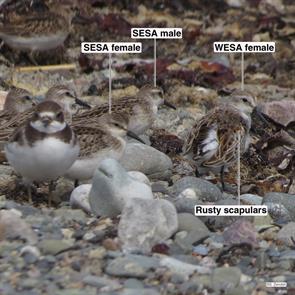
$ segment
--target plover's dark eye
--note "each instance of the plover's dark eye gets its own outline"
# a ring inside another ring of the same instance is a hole
[[[59,112],[56,116],[57,119],[62,119],[63,117],[63,113],[61,112]]]
[[[248,102],[247,98],[242,98],[243,102]]]
[[[29,96],[24,96],[24,99],[28,101],[32,100],[31,99],[31,97]]]

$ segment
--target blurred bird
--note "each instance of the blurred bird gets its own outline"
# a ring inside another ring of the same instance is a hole
[[[71,25],[71,21],[75,13],[73,9],[60,5],[60,10],[40,10],[42,11],[33,10],[28,13],[20,15],[12,14],[13,15],[0,25],[0,37],[6,45],[15,50],[28,52],[30,60],[35,64],[37,64],[34,57],[35,52],[49,51],[63,46],[64,42],[70,33]]]

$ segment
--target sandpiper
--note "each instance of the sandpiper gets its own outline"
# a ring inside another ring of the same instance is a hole
[[[78,106],[84,108],[90,108],[90,105],[83,101],[79,99],[74,91],[70,88],[64,85],[55,85],[48,90],[45,96],[45,100],[53,101],[59,104],[63,109],[65,117],[67,123],[71,123],[73,113],[75,113],[79,109]],[[0,141],[6,141],[14,130],[16,128],[23,125],[32,115],[35,111],[35,106],[13,117],[6,121],[1,121],[0,132]]]
[[[36,104],[35,100],[30,92],[22,88],[14,87],[12,87],[7,94],[3,108],[3,110],[11,114],[20,113],[29,109]]]
[[[73,11],[63,6],[59,10],[51,11],[49,9],[38,11],[33,10],[26,14],[19,15],[6,19],[7,20],[0,25],[0,37],[6,45],[13,49],[28,52],[31,60],[35,65],[36,63],[33,54],[36,52],[46,51],[62,47],[70,32],[71,25],[71,21],[74,15]]]
[[[210,111],[193,126],[183,148],[183,154],[189,159],[195,161],[197,168],[196,175],[202,174],[208,171],[221,174],[221,179],[222,187],[224,190],[224,171],[235,163],[237,156],[237,151],[239,144],[239,137],[240,141],[241,154],[247,150],[250,142],[251,113],[256,105],[256,99],[250,92],[242,91],[234,91],[226,102],[221,103],[219,106]]]
[[[117,100],[113,101],[111,111],[115,113],[123,113],[127,115],[129,122],[128,129],[138,135],[142,134],[149,128],[150,128],[156,118],[159,106],[164,104],[165,105],[175,109],[175,107],[164,99],[163,95],[163,91],[161,88],[147,85],[142,87],[135,96],[123,97]],[[109,111],[109,104],[104,104],[92,108],[91,110],[78,114],[73,117],[73,126],[82,122],[86,121],[94,125],[96,125],[97,118],[103,114]]]
[[[53,181],[66,172],[78,157],[79,153],[79,144],[73,131],[65,121],[63,111],[59,104],[52,101],[45,101],[38,104],[34,113],[25,125],[16,130],[5,147],[6,158],[11,166],[22,176],[24,181],[28,186],[29,202],[32,202],[31,185],[34,181]],[[51,190],[52,186],[50,184],[48,201],[49,207],[51,204]]]
[[[25,112],[27,110],[33,107],[36,103],[30,92],[24,89],[15,87],[12,87],[9,91],[7,95],[4,103],[3,110],[0,111],[0,123],[1,127],[6,134],[7,130],[6,128],[5,130],[5,125],[10,121],[19,113]],[[4,148],[5,141],[0,141],[0,161],[5,161],[5,156],[3,148]]]
[[[78,97],[75,91],[69,87],[65,85],[54,85],[48,90],[45,96],[45,100],[51,100],[56,102],[61,105],[65,113],[68,117],[68,120],[71,121],[73,115],[77,112],[79,108],[90,109],[91,107],[89,104],[78,98]]]
[[[95,170],[103,159],[107,158],[120,159],[125,149],[126,141],[126,135],[141,141],[132,131],[128,131],[128,116],[125,114],[114,113],[110,114],[107,113],[98,118],[97,124],[95,127],[88,124],[88,122],[83,125],[75,125],[73,129],[78,138],[80,146],[80,153],[79,157],[66,173],[65,177],[69,178],[76,181],[83,180],[87,180],[92,178]]]

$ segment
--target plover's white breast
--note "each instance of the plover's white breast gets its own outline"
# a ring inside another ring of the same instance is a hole
[[[25,178],[35,181],[45,181],[54,179],[62,175],[67,171],[77,158],[79,154],[79,145],[73,146],[72,144],[66,143],[54,137],[50,137],[38,141],[31,147],[24,145],[20,146],[19,144],[14,142],[9,144],[5,147],[6,155],[9,162],[15,169],[18,172]]]

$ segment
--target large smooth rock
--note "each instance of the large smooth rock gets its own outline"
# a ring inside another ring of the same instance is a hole
[[[179,233],[177,233],[175,237],[175,241],[182,249],[187,250],[191,252],[193,247],[193,244],[198,241],[200,241],[210,235],[210,232],[204,223],[197,217],[189,213],[181,213],[179,214],[178,215],[178,222],[179,226],[178,227]]]
[[[295,234],[295,222],[290,222],[281,228],[277,235],[277,239],[282,242],[286,244],[288,246],[294,246]]]
[[[261,112],[266,115],[274,121],[286,127],[293,122],[294,122],[295,114],[295,101],[293,100],[289,100],[283,99],[285,100],[267,102],[259,106]]]
[[[81,209],[87,213],[89,214],[92,213],[89,201],[89,196],[92,186],[92,184],[82,184],[75,188],[72,192],[70,198],[70,204],[73,209]],[[144,183],[149,186],[151,185],[149,180],[146,175],[138,171],[128,171],[127,173],[133,178],[139,181],[140,182]]]
[[[149,146],[144,144],[131,142],[132,143],[127,143],[125,151],[120,161],[124,168],[129,171],[139,171],[143,173],[151,179],[166,179],[170,177],[172,173],[172,162],[170,158],[163,153]]]
[[[89,196],[89,201],[92,212],[97,216],[103,216],[114,217],[121,213],[124,206],[129,200],[134,198],[147,199],[153,199],[151,187],[130,176],[122,166],[115,159],[105,159],[100,164],[94,174],[92,186]]]
[[[186,176],[175,182],[173,186],[172,187],[171,191],[173,195],[177,196],[185,190],[189,188],[195,191],[196,195],[200,197],[198,198],[203,201],[214,202],[219,200],[222,199],[222,194],[219,188],[215,185],[210,182],[203,179],[190,176]]]
[[[25,239],[28,243],[33,244],[37,243],[37,237],[36,233],[32,230],[31,226],[24,220],[20,217],[20,212],[16,210],[12,209],[13,210],[0,210],[0,240],[3,239],[17,239],[22,238],[20,239]]]
[[[122,243],[123,250],[130,252],[134,251],[148,253],[155,244],[162,242],[171,237],[176,231],[178,227],[178,222],[176,209],[171,202],[164,200],[147,200],[135,198],[127,203],[123,210],[118,229],[118,236]]]
[[[291,194],[282,193],[270,192],[265,195],[263,201],[263,205],[267,205],[269,214],[270,214],[272,218],[276,221],[278,220],[287,222],[288,221],[295,221],[295,195]]]
[[[244,243],[252,245],[253,247],[257,247],[258,245],[258,234],[253,224],[247,220],[243,219],[238,219],[227,228],[225,230],[223,233],[223,237],[226,244],[229,245],[241,244]]]
[[[249,205],[261,205],[263,198],[259,196],[252,194],[243,194],[243,196],[242,194],[240,198],[242,203],[242,204]]]
[[[91,190],[92,186],[91,184],[82,184],[74,189],[71,194],[70,199],[70,203],[71,207],[75,209],[78,208],[83,210],[88,213],[91,213],[91,209],[89,201],[89,194]]]

